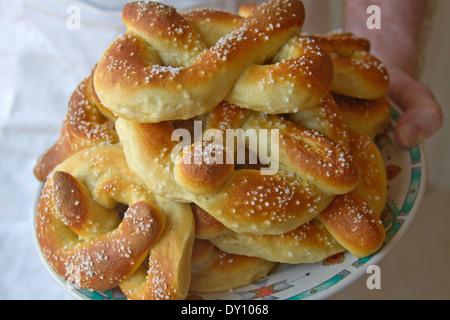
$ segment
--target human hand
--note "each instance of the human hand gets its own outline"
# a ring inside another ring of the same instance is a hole
[[[443,123],[443,116],[441,107],[430,89],[417,80],[406,72],[398,68],[389,68],[391,83],[389,96],[403,112],[397,123],[395,130],[395,138],[397,143],[404,148],[411,148],[439,131]]]
[[[418,70],[420,53],[423,45],[417,35],[423,32],[425,15],[429,8],[429,2],[425,1],[409,0],[396,1],[388,0],[346,0],[345,13],[345,28],[370,41],[372,53],[385,64],[390,75],[390,89],[388,95],[398,106],[403,112],[395,128],[395,140],[401,147],[410,148],[439,131],[443,121],[443,116],[440,105],[429,88],[418,80]],[[382,22],[380,29],[368,29],[367,24],[367,7],[374,5],[380,8],[380,18]]]

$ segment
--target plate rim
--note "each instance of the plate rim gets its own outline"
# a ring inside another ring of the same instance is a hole
[[[420,186],[414,201],[414,205],[408,213],[408,219],[405,220],[401,227],[387,243],[368,260],[365,263],[370,262],[370,265],[375,265],[383,260],[402,239],[409,229],[414,220],[427,189],[428,173],[428,162],[425,150],[425,146],[423,142],[414,147],[420,149],[421,159],[420,166],[422,169],[421,171]],[[360,272],[361,273],[353,273],[348,281],[336,284],[320,294],[320,299],[326,299],[331,297],[335,294],[344,289],[362,277],[364,273]],[[412,147],[407,150],[411,152]]]

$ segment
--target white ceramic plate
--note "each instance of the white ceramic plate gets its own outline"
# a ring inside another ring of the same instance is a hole
[[[386,254],[399,240],[407,230],[415,215],[426,188],[427,174],[426,158],[423,144],[408,150],[399,148],[394,142],[393,133],[393,128],[400,114],[396,107],[392,107],[392,117],[390,126],[385,134],[375,139],[385,160],[388,182],[388,198],[386,208],[381,218],[386,231],[386,238],[382,247],[374,254],[363,259],[357,258],[347,252],[330,257],[324,261],[312,264],[286,265],[281,265],[267,277],[250,285],[228,292],[209,294],[191,294],[188,299],[260,300],[269,299],[295,300],[312,299],[324,299],[336,293],[366,273],[367,267],[379,263]],[[126,299],[119,289],[115,289],[103,292],[90,291],[78,288],[57,275],[52,270],[41,255],[42,260],[55,280],[75,298],[80,299],[103,300],[119,300]],[[37,191],[36,203],[37,207],[41,189]],[[35,226],[36,209],[33,213],[33,226]],[[36,241],[37,250],[40,251]]]

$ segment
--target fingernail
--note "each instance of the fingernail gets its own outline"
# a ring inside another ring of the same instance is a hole
[[[399,128],[399,132],[401,140],[405,146],[410,147],[412,147],[416,145],[420,140],[420,128],[416,123],[412,122],[406,122]]]

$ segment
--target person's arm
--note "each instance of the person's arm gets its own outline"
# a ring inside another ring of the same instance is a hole
[[[403,147],[411,147],[437,132],[442,125],[443,117],[440,106],[430,89],[418,81],[420,48],[420,42],[418,38],[421,33],[427,5],[426,0],[347,0],[346,4],[344,25],[345,29],[367,39],[371,42],[371,52],[385,64],[390,74],[391,87],[389,93],[390,98],[404,111],[395,129],[395,136],[398,144]],[[369,14],[365,12],[370,5],[376,5],[380,7],[381,17],[381,29],[369,29],[366,24]]]

